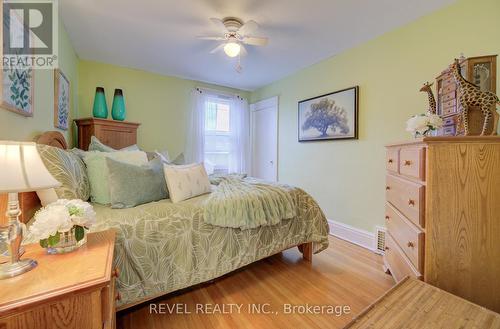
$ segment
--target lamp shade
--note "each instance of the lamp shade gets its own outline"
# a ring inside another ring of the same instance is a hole
[[[12,142],[8,141],[0,141],[0,193],[6,193],[25,192],[51,188],[56,187],[61,185],[48,171],[42,161],[37,150],[35,143]]]

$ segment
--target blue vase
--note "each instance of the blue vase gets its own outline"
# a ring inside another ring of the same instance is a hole
[[[106,119],[108,116],[108,110],[106,102],[105,94],[104,89],[103,87],[97,87],[96,90],[93,107],[93,116],[97,118],[101,118]]]
[[[116,120],[121,121],[125,120],[126,112],[124,99],[122,89],[115,89],[112,107],[112,116],[113,120]]]

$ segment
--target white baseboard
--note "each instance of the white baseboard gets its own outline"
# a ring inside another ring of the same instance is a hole
[[[349,225],[332,220],[329,219],[328,222],[330,234],[341,239],[357,245],[372,251],[374,251],[375,241],[375,234],[364,230],[353,227]]]

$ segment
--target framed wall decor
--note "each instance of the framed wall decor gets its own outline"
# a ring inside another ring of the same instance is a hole
[[[1,107],[7,110],[29,117],[33,116],[34,108],[33,100],[34,98],[34,71],[31,69],[9,68],[0,69],[0,80],[1,82],[0,87]]]
[[[357,86],[304,100],[298,102],[298,142],[310,141],[331,140],[358,139],[358,107],[359,87]]]
[[[68,130],[69,126],[70,100],[70,82],[63,72],[59,69],[54,69],[54,127],[64,130]]]
[[[14,67],[2,66],[0,69],[0,107],[7,110],[29,117],[33,116],[34,108],[34,70],[29,67]],[[0,6],[1,32],[3,33],[6,26],[10,26],[12,28],[23,29],[22,20],[16,15],[8,15],[4,16],[3,6]],[[3,54],[3,43],[0,42],[0,53]],[[10,21],[12,19],[18,20],[15,23]],[[16,33],[22,35],[23,35],[21,30]]]

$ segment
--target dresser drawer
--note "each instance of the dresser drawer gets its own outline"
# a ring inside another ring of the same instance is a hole
[[[395,240],[395,241],[412,263],[415,268],[421,273],[423,273],[424,241],[424,232],[411,223],[406,219],[388,203],[386,203],[385,219],[387,230]]]
[[[443,85],[442,90],[442,94],[447,94],[451,92],[454,92],[457,88],[457,86],[455,82],[453,81],[451,81],[445,85]]]
[[[448,102],[448,101],[456,99],[456,94],[454,90],[447,93],[443,94],[442,94],[441,98],[443,102]]]
[[[386,175],[386,200],[394,206],[407,218],[420,227],[424,227],[425,186],[415,183],[414,183],[407,180],[390,175]]]
[[[399,152],[399,173],[403,175],[421,180],[425,180],[425,148],[421,147],[402,147]]]
[[[399,168],[399,148],[392,147],[388,147],[386,151],[386,169],[389,171],[397,173],[399,172],[398,166]]]
[[[442,115],[447,115],[452,114],[457,112],[456,105],[456,100],[452,100],[442,103],[443,104],[442,107],[443,108]]]
[[[456,134],[456,126],[454,125],[451,125],[447,126],[443,126],[441,131],[443,136],[455,136]]]
[[[456,85],[456,83],[452,75],[450,74],[445,75],[447,76],[442,76],[442,80],[440,82],[441,89],[443,89],[450,85]],[[442,93],[442,90],[439,91]]]
[[[391,272],[392,275],[397,282],[408,276],[420,279],[422,276],[414,267],[398,246],[392,237],[390,233],[386,235],[386,244],[384,258],[384,262]]]

